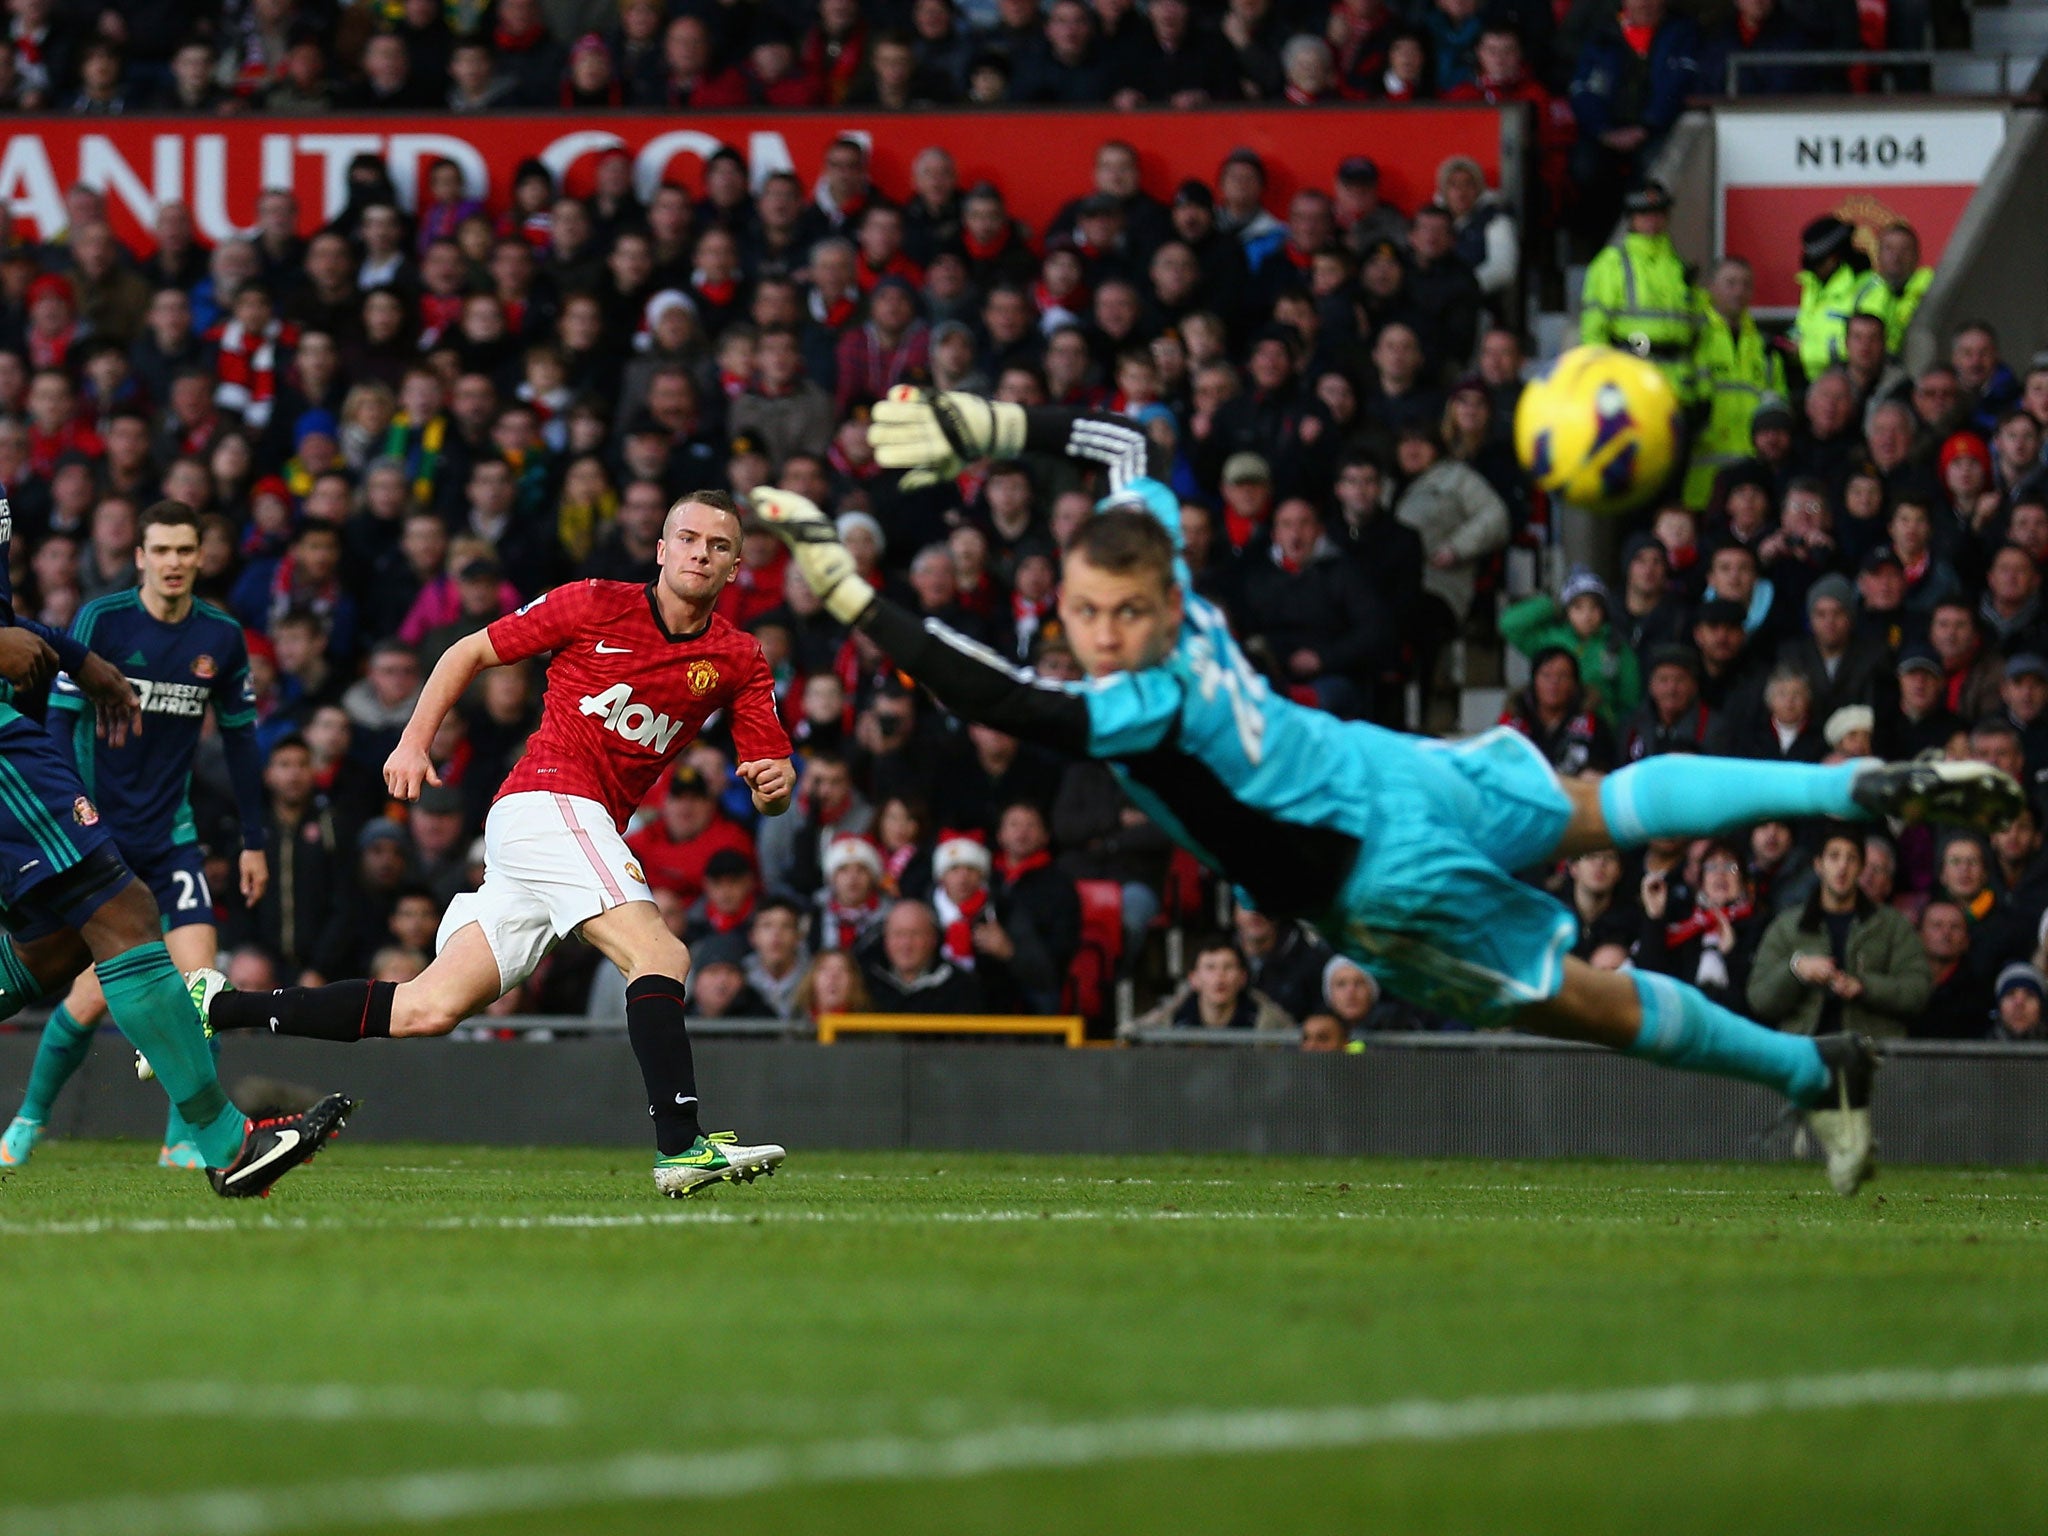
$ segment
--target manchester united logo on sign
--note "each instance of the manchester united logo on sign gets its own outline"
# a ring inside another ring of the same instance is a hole
[[[191,669],[193,675],[203,680],[211,679],[216,675],[217,666],[211,655],[201,654],[192,660]]]
[[[693,692],[700,695],[707,693],[719,683],[719,672],[710,661],[700,660],[691,663],[686,670],[686,679]]]
[[[86,796],[81,795],[75,799],[73,809],[74,819],[79,825],[89,827],[97,824],[100,818],[97,810]]]

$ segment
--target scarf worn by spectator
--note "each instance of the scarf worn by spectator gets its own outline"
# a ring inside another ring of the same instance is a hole
[[[823,947],[851,952],[879,918],[883,905],[883,898],[879,890],[872,893],[865,903],[850,905],[840,903],[836,898],[828,898],[821,928]]]
[[[1041,850],[1014,860],[998,852],[993,861],[995,871],[1006,889],[1028,874],[1038,869],[1050,867],[1053,861],[1049,850]]]
[[[246,424],[259,429],[269,424],[277,386],[278,348],[297,346],[299,329],[289,322],[274,320],[260,332],[251,332],[237,320],[230,320],[208,332],[207,339],[217,347],[215,404],[239,413]]]
[[[934,906],[942,926],[943,936],[941,951],[945,958],[961,968],[973,970],[976,957],[972,937],[972,928],[988,905],[989,892],[985,889],[976,892],[964,902],[956,902],[940,887],[933,892]]]
[[[756,903],[755,897],[751,895],[740,910],[728,913],[707,902],[705,908],[706,919],[713,932],[721,935],[740,929],[752,919]]]
[[[279,559],[271,580],[268,606],[270,623],[274,625],[288,612],[297,607],[308,607],[321,616],[331,616],[341,596],[340,581],[332,578],[311,592],[300,590],[296,575],[294,554],[287,553]]]

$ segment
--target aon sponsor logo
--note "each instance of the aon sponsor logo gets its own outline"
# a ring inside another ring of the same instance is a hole
[[[620,683],[600,693],[582,697],[579,707],[582,714],[601,717],[606,728],[634,743],[651,746],[659,755],[668,753],[685,725],[683,721],[672,721],[667,714],[658,714],[645,704],[633,702],[630,685]]]

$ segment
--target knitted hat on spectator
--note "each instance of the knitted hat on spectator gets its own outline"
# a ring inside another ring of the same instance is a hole
[[[69,280],[60,274],[44,273],[30,283],[26,296],[27,304],[32,307],[47,298],[58,298],[69,307],[75,308],[76,302],[73,287]]]
[[[335,439],[340,428],[334,413],[321,409],[306,411],[298,417],[293,430],[293,440],[295,448],[303,444],[308,437],[316,434]]]
[[[1272,478],[1269,464],[1263,456],[1250,452],[1239,452],[1229,456],[1222,467],[1221,480],[1223,484],[1261,483],[1270,485]]]
[[[1829,258],[1846,255],[1854,240],[1855,227],[1831,213],[1812,220],[1801,233],[1801,253],[1804,264],[1811,267]]]
[[[1371,988],[1374,1002],[1378,1001],[1380,990],[1378,982],[1369,972],[1345,956],[1338,955],[1332,957],[1326,964],[1322,973],[1322,997],[1326,1004],[1332,1003],[1331,990],[1333,979],[1343,969],[1357,970],[1366,977]]]
[[[1354,155],[1344,159],[1338,167],[1337,180],[1342,183],[1377,186],[1381,174],[1376,163],[1370,156]]]
[[[853,529],[863,529],[873,538],[879,552],[887,549],[887,540],[882,526],[876,518],[868,513],[855,510],[840,513],[835,521],[835,530],[843,541]]]
[[[1747,614],[1741,605],[1729,599],[1717,598],[1701,604],[1695,619],[1696,624],[1733,626],[1740,628],[1746,627]]]
[[[1850,705],[1839,708],[1829,715],[1823,730],[1824,739],[1830,748],[1839,748],[1850,732],[1859,731],[1872,732],[1875,726],[1874,710],[1866,705]]]
[[[992,867],[991,855],[977,834],[947,831],[942,833],[934,852],[933,861],[934,879],[942,879],[949,870],[956,867],[973,867],[986,875]]]
[[[268,496],[282,500],[288,504],[292,501],[292,495],[287,481],[280,475],[268,475],[256,481],[250,493],[252,501]]]
[[[956,334],[973,340],[973,331],[962,322],[955,320],[943,320],[932,327],[930,334],[930,346],[935,349]]]
[[[1991,468],[1992,460],[1988,445],[1974,432],[1965,430],[1956,432],[1944,441],[1938,456],[1939,470],[1945,476],[1947,470],[1957,458],[1968,457],[1976,460],[1987,470]]]
[[[2033,966],[2024,962],[2014,962],[2003,968],[1998,975],[1996,985],[1996,995],[2001,999],[2010,991],[2022,988],[2033,992],[2038,999],[2048,1000],[2048,977]]]
[[[849,834],[833,838],[826,849],[822,861],[822,871],[828,882],[839,868],[856,863],[867,869],[875,879],[880,880],[883,872],[882,862],[875,844],[866,837]]]
[[[636,337],[636,345],[644,350],[652,345],[652,332],[663,317],[672,310],[681,309],[695,316],[697,312],[696,302],[682,289],[670,288],[655,293],[647,302],[644,313],[645,329],[640,337]]]
[[[1613,606],[1609,589],[1591,570],[1580,568],[1572,572],[1564,584],[1559,597],[1559,608],[1567,608],[1579,598],[1589,596],[1598,600],[1604,612],[1611,615]]]
[[[1856,605],[1856,593],[1850,582],[1842,575],[1831,573],[1816,580],[1808,590],[1806,601],[1806,610],[1809,616],[1820,601],[1830,599],[1853,611]]]

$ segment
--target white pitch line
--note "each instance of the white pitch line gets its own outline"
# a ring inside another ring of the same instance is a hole
[[[470,1468],[276,1488],[225,1489],[0,1509],[0,1530],[11,1536],[265,1536],[272,1532],[440,1522],[584,1507],[726,1498],[811,1486],[950,1481],[1002,1473],[1084,1468],[1135,1461],[1289,1453],[1619,1427],[1749,1419],[1764,1415],[1878,1406],[1953,1404],[2048,1395],[2048,1362],[2022,1366],[1888,1371],[1717,1384],[1677,1383],[1659,1387],[1316,1408],[1192,1412],[1053,1426],[1019,1426],[933,1439],[886,1436],[700,1454],[634,1453],[593,1462]]]
[[[575,1421],[581,1414],[575,1398],[555,1391],[497,1390],[456,1391],[410,1386],[373,1386],[339,1383],[284,1387],[261,1384],[205,1381],[114,1382],[62,1381],[10,1383],[6,1396],[11,1408],[33,1418],[43,1416],[261,1419],[327,1423],[373,1420],[479,1423],[503,1427],[557,1428]]]
[[[795,1208],[762,1204],[742,1211],[713,1208],[619,1212],[572,1212],[517,1216],[458,1216],[403,1219],[262,1216],[247,1221],[227,1217],[54,1219],[42,1221],[0,1220],[0,1237],[77,1237],[217,1233],[541,1231],[546,1230],[622,1230],[704,1226],[845,1225],[987,1225],[1045,1223],[1262,1223],[1428,1222],[1481,1226],[1512,1224],[1628,1226],[1663,1225],[1665,1218],[1645,1213],[1588,1207],[1557,1211],[1508,1210],[1483,1213],[1466,1209],[1190,1210],[1171,1208],[983,1208],[921,1211]],[[1787,1211],[1778,1218],[1796,1225],[1815,1225],[1811,1215]],[[1815,1208],[1829,1209],[1838,1203],[1821,1191],[1811,1191]]]

